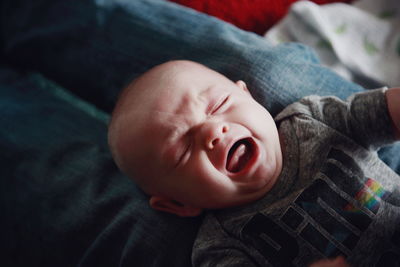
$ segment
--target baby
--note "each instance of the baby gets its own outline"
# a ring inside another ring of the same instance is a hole
[[[109,133],[110,146],[118,166],[126,173],[132,176],[145,192],[151,196],[150,204],[153,208],[183,216],[195,216],[200,214],[203,209],[214,209],[240,205],[253,201],[263,196],[271,189],[280,173],[282,166],[281,144],[276,126],[269,112],[252,98],[243,81],[234,83],[222,75],[196,63],[181,61],[175,61],[158,66],[137,79],[124,90],[114,111]]]
[[[188,61],[171,61],[155,67],[131,83],[122,93],[114,110],[109,130],[109,144],[117,165],[150,196],[150,206],[155,209],[183,216],[196,216],[206,209],[212,211],[205,219],[193,249],[193,265],[214,266],[218,264],[244,266],[254,265],[295,266],[307,265],[317,259],[342,255],[351,263],[357,266],[380,264],[393,264],[400,256],[400,192],[400,177],[377,158],[375,151],[379,146],[396,141],[400,136],[400,88],[374,90],[355,95],[346,102],[333,97],[309,97],[288,107],[274,120],[266,109],[254,100],[243,81],[232,82],[224,76],[202,65]],[[378,226],[383,231],[375,231]]]

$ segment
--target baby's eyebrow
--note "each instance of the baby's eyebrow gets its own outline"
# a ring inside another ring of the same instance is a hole
[[[218,90],[212,87],[208,87],[208,88],[198,93],[189,92],[182,97],[176,106],[172,111],[178,116],[186,116],[188,110],[196,109],[195,110],[197,113],[200,109],[198,108],[204,109],[205,114],[209,114],[215,103],[218,99]]]

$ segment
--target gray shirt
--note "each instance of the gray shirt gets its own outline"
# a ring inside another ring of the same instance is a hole
[[[380,147],[395,141],[392,125],[387,109],[384,89],[377,89],[357,94],[344,101],[334,97],[325,97],[311,96],[289,106],[275,118],[279,131],[284,137],[284,160],[283,169],[274,187],[261,199],[248,205],[210,212],[205,218],[193,248],[192,259],[194,266],[304,266],[322,258],[343,255],[352,266],[394,266],[400,263],[400,177],[382,162],[375,151]]]

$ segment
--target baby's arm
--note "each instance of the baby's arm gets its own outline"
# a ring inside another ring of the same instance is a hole
[[[396,132],[395,132],[397,139],[400,139],[400,87],[398,88],[392,88],[387,90],[386,93],[386,97],[388,109],[390,115]]]

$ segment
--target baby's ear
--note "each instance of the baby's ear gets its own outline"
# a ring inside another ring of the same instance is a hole
[[[243,90],[248,93],[250,93],[245,82],[241,80],[238,80],[236,83],[237,86]]]
[[[152,196],[149,201],[150,206],[154,209],[157,210],[170,213],[175,214],[182,217],[194,217],[199,215],[203,212],[201,208],[197,208],[189,205],[183,204],[174,200],[170,199],[166,197],[158,196]]]

